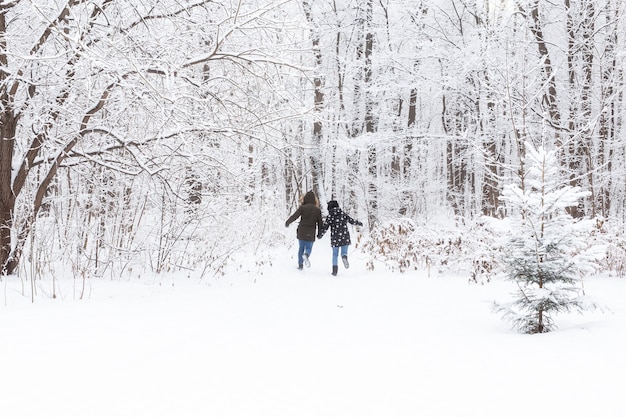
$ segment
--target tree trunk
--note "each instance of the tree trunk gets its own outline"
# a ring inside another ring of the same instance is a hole
[[[564,161],[568,169],[571,187],[587,187],[594,193],[594,181],[593,164],[591,152],[591,97],[593,54],[594,9],[593,2],[581,1],[573,9],[569,0],[565,0],[565,6],[567,13],[568,50],[567,56],[570,94],[570,111],[568,127],[569,132],[567,161]],[[582,204],[568,208],[568,212],[575,218],[581,218],[586,213]],[[593,194],[591,200],[593,214],[595,214]],[[588,184],[583,182],[586,176]]]
[[[547,88],[543,95],[543,100],[544,104],[548,109],[548,113],[550,117],[549,123],[554,127],[559,129],[561,121],[561,115],[557,103],[557,89],[549,52],[542,28],[542,23],[539,17],[539,1],[535,0],[530,11],[530,28],[535,38],[539,54],[542,60],[544,77]],[[559,146],[561,145],[558,130],[555,130],[555,143]]]
[[[13,190],[13,179],[12,172],[17,119],[13,112],[11,99],[7,87],[7,72],[0,70],[0,102],[3,110],[0,114],[0,274],[12,274],[17,264],[12,258],[12,236],[13,217],[16,199]],[[8,59],[6,53],[6,40],[4,36],[0,36],[0,65],[4,68],[8,68]],[[0,13],[0,34],[6,33],[5,13]]]
[[[377,124],[374,115],[374,98],[371,93],[372,75],[372,58],[374,42],[373,25],[373,0],[368,0],[366,7],[366,18],[364,24],[365,33],[364,56],[364,85],[366,102],[365,127],[365,132],[371,134],[377,132]],[[375,144],[368,145],[368,172],[369,176],[368,193],[368,220],[370,228],[374,227],[378,218],[378,195],[377,178],[378,174],[377,161],[377,149]]]
[[[311,25],[312,50],[313,48],[315,67],[313,80],[314,88],[314,105],[313,140],[313,149],[309,155],[309,160],[311,167],[311,174],[313,186],[313,190],[321,201],[325,200],[325,193],[320,179],[323,177],[320,153],[323,135],[323,126],[321,114],[323,110],[324,99],[323,84],[323,79],[321,74],[322,60],[322,55],[319,35],[316,23],[312,13],[311,6],[308,1],[302,1],[306,19]]]
[[[12,185],[12,164],[14,148],[15,121],[11,113],[11,110],[7,108],[5,99],[3,97],[4,113],[0,115],[0,216],[0,272],[3,274],[11,274],[16,266],[12,258],[12,237],[13,215],[16,201]]]
[[[596,197],[597,209],[603,218],[609,217],[611,205],[612,173],[613,168],[612,163],[614,156],[614,149],[612,144],[616,139],[616,133],[618,129],[617,112],[618,104],[621,100],[619,96],[621,89],[615,90],[615,85],[623,85],[622,74],[618,69],[616,54],[618,38],[618,9],[613,4],[607,9],[615,11],[606,14],[606,25],[608,33],[605,37],[605,51],[602,55],[605,60],[601,65],[603,69],[601,75],[601,108],[607,109],[600,114],[599,127],[598,159],[597,163],[599,167],[606,166],[604,178]]]

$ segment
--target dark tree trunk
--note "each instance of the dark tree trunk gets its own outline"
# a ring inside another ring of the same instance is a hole
[[[12,260],[12,245],[11,232],[16,199],[13,190],[13,170],[14,140],[17,121],[12,109],[12,105],[7,84],[7,73],[0,70],[0,80],[2,87],[0,91],[0,101],[3,111],[0,115],[0,274],[9,274],[13,272],[16,266],[16,262]],[[6,55],[6,41],[4,36],[0,36],[0,65],[4,68],[8,68],[8,59]],[[0,13],[0,34],[4,34],[6,30],[5,14]]]

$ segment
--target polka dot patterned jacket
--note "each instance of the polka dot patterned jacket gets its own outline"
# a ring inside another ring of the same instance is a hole
[[[347,225],[348,223],[359,226],[364,225],[359,221],[355,220],[342,211],[336,201],[333,200],[328,203],[328,209],[329,213],[325,220],[317,238],[321,238],[330,226],[331,230],[331,247],[337,247],[345,246],[351,244],[349,231]]]

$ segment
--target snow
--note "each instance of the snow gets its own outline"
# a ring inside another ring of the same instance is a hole
[[[514,284],[497,281],[483,285],[469,284],[466,275],[428,276],[426,272],[392,273],[379,266],[373,271],[365,270],[365,255],[353,251],[350,270],[340,269],[337,278],[330,275],[330,249],[320,241],[312,252],[312,268],[297,272],[294,247],[279,251],[273,264],[260,273],[245,272],[245,266],[220,278],[197,280],[182,275],[110,280],[89,279],[86,299],[78,300],[73,279],[57,279],[61,297],[54,299],[41,295],[51,284],[43,280],[34,304],[17,277],[4,278],[0,312],[0,410],[7,417],[235,416],[310,417],[355,416],[447,416],[617,416],[623,413],[620,378],[625,374],[626,279],[591,277],[585,281],[586,292],[611,310],[555,316],[558,331],[536,335],[516,334],[492,310],[493,302],[511,299]]]

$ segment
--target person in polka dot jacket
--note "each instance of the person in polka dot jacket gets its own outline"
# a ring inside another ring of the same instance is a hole
[[[319,231],[317,238],[321,239],[330,226],[331,232],[331,246],[333,250],[332,259],[332,275],[336,277],[338,270],[338,259],[339,253],[341,250],[341,257],[345,268],[349,268],[348,255],[348,249],[351,242],[348,227],[348,223],[358,226],[363,226],[362,222],[356,220],[351,217],[341,210],[337,201],[333,200],[328,202],[327,208],[329,213]]]

